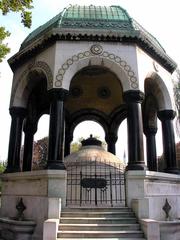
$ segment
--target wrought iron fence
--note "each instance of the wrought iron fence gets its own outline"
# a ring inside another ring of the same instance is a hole
[[[114,164],[100,163],[96,161],[91,162],[78,165],[74,166],[70,166],[67,168],[68,172],[67,179],[67,205],[78,206],[102,206],[107,207],[120,206],[125,205],[125,185],[124,174],[121,169],[119,164]]]

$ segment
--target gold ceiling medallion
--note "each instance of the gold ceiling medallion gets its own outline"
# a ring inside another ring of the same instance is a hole
[[[91,46],[90,50],[92,54],[98,55],[102,53],[103,51],[103,49],[101,45],[95,44]]]

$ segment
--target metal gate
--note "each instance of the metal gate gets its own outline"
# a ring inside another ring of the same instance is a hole
[[[99,164],[98,165],[96,161],[92,161],[88,164],[79,166],[72,166],[67,168],[67,206],[83,206],[112,207],[125,205],[124,172],[123,174],[122,170],[119,165],[115,164],[104,164]]]

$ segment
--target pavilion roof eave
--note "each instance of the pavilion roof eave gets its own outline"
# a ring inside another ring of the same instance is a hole
[[[111,30],[103,29],[100,30],[96,29],[81,29],[59,28],[54,28],[39,37],[38,37],[31,42],[25,47],[9,59],[8,62],[12,69],[15,69],[18,62],[22,60],[27,58],[27,55],[33,54],[37,51],[44,48],[48,45],[58,40],[73,41],[86,41],[91,40],[98,41],[102,41],[107,42],[105,41],[135,43],[147,53],[155,59],[167,70],[172,73],[176,69],[177,65],[171,58],[148,38],[143,32],[139,30],[133,31],[120,31],[109,29]]]

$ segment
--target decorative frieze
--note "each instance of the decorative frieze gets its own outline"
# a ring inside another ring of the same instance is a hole
[[[76,62],[80,61],[80,60],[92,57],[98,55],[103,61],[103,59],[107,59],[119,65],[119,66],[125,73],[129,80],[131,88],[134,89],[138,89],[138,81],[136,76],[130,65],[123,59],[119,56],[115,55],[114,53],[110,53],[106,51],[103,51],[103,49],[101,45],[97,44],[91,46],[89,51],[79,52],[78,54],[74,55],[70,58],[65,61],[60,68],[57,73],[55,83],[55,87],[60,88],[62,85],[63,80],[66,72],[69,68],[72,65]]]

